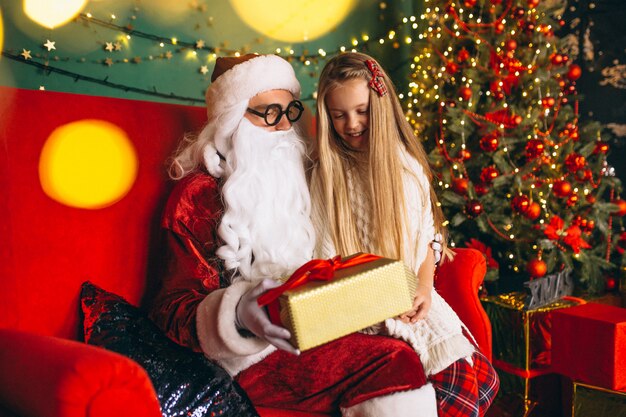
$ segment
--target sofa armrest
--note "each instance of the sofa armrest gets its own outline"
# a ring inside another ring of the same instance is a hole
[[[466,248],[454,249],[455,255],[452,261],[443,262],[438,268],[435,283],[435,287],[439,293],[449,304],[468,328],[476,340],[481,351],[490,361],[492,354],[492,333],[490,321],[479,299],[478,292],[486,273],[486,261],[484,255],[477,250]]]
[[[138,364],[123,356],[100,348],[69,340],[0,328],[0,405],[20,416],[57,417],[97,417],[131,415],[137,417],[161,417],[160,408],[156,394],[146,373]]]

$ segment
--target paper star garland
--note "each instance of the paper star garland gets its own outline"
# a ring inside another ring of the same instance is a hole
[[[202,67],[201,65],[199,72],[203,74],[204,75],[205,75],[209,72],[208,67],[209,66],[204,65]]]
[[[119,42],[115,42],[114,45],[114,49],[115,51],[119,51],[122,50],[122,46]]]
[[[113,65],[113,60],[111,58],[107,58],[104,60],[104,64],[110,67],[111,66]]]
[[[55,42],[51,41],[48,38],[46,42],[42,45],[47,48],[48,51],[54,50],[56,49],[55,44]]]
[[[205,46],[205,42],[202,40],[197,40],[195,44],[196,49],[201,49]]]
[[[105,41],[106,45],[104,49],[110,52],[112,52],[114,50],[114,46],[112,42],[106,42]]]
[[[32,59],[31,52],[30,50],[23,49],[22,53],[20,55],[26,60]]]

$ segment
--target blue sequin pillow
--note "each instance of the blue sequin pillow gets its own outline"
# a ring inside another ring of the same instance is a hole
[[[208,360],[201,354],[192,351],[173,342],[142,312],[119,296],[106,291],[87,281],[81,288],[81,302],[85,343],[99,346],[126,356],[137,362],[147,371],[158,397],[163,417],[184,416],[230,416],[245,417],[258,415],[246,394],[230,376],[222,368]]]

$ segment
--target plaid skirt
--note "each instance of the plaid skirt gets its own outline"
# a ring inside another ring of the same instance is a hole
[[[438,404],[438,417],[483,417],[496,395],[499,387],[499,379],[494,369],[488,360],[480,352],[475,352],[472,357],[473,366],[467,360],[462,359],[454,363],[447,368],[429,378],[435,388]]]

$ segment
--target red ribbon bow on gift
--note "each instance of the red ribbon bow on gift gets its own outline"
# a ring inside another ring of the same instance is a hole
[[[368,68],[372,75],[372,79],[369,81],[369,85],[372,89],[376,91],[380,97],[384,96],[387,92],[387,89],[384,83],[383,78],[383,74],[378,65],[374,60],[365,60],[366,64]]]
[[[270,319],[273,323],[280,325],[279,304],[277,301],[280,296],[288,290],[299,287],[311,281],[331,281],[335,276],[335,271],[381,259],[381,257],[376,255],[362,253],[344,260],[338,255],[330,259],[314,259],[306,263],[299,268],[291,275],[289,279],[280,286],[269,290],[260,296],[257,300],[258,305],[262,307],[267,305]]]

